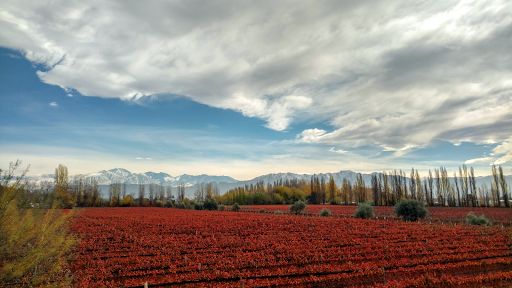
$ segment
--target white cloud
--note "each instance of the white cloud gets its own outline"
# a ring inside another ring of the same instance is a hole
[[[268,121],[266,127],[274,130],[281,131],[285,130],[289,125],[294,112],[304,109],[311,105],[313,99],[303,96],[297,96],[293,95],[280,97],[279,99],[272,101],[264,99],[251,97],[241,93],[237,93],[223,105],[223,108],[228,108],[240,112],[244,115],[250,117],[258,117]]]
[[[492,163],[494,159],[495,158],[489,157],[481,157],[483,158],[478,158],[472,159],[465,161],[465,164],[472,164],[478,162],[490,162],[492,165]]]
[[[494,164],[499,165],[509,162],[512,162],[512,137],[505,142],[497,146],[493,149],[494,155],[500,157],[495,160]]]
[[[58,107],[58,104],[56,102],[52,102],[48,104],[53,107]]]
[[[139,160],[143,160],[145,158],[137,157],[134,159]]]
[[[313,128],[315,129],[309,129],[305,130],[299,134],[297,136],[297,140],[298,142],[309,143],[316,143],[320,141],[322,137],[326,136],[326,131],[321,129]]]
[[[333,152],[343,154],[348,152],[349,151],[341,150],[342,149],[336,150],[335,147],[333,147],[328,150],[331,152]]]
[[[424,146],[436,140],[482,143],[490,139],[500,144],[512,134],[512,56],[509,52],[512,2],[506,0],[468,1],[449,0],[429,2],[378,1],[326,2],[265,1],[256,3],[248,1],[217,3],[203,1],[199,3],[171,1],[146,3],[119,1],[39,1],[22,0],[0,2],[0,46],[24,50],[28,60],[46,65],[49,71],[37,73],[43,82],[59,86],[69,92],[74,89],[83,95],[136,100],[147,95],[164,94],[183,95],[210,106],[238,111],[248,117],[257,117],[267,121],[266,127],[283,132],[295,121],[322,121],[333,126],[332,132],[306,138],[299,136],[304,142],[324,142],[342,146],[378,145],[396,151],[411,146]]]

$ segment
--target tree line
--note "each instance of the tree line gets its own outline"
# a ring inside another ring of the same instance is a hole
[[[148,185],[140,183],[138,186],[137,196],[128,192],[128,184],[114,181],[109,184],[108,192],[105,198],[101,197],[100,189],[97,180],[93,178],[86,178],[82,175],[77,175],[69,178],[67,166],[60,164],[55,170],[54,181],[44,181],[38,182],[25,180],[17,204],[21,208],[51,208],[52,203],[59,203],[60,208],[68,209],[75,207],[130,207],[134,206],[145,207],[160,207],[173,205],[177,202],[183,202],[186,204],[202,203],[205,199],[220,196],[219,188],[215,182],[198,184],[195,194],[195,199],[189,199],[185,197],[185,191],[186,185],[182,183],[175,187],[175,195],[172,187],[154,183]]]
[[[207,199],[213,199],[222,204],[229,205],[236,203],[243,205],[290,204],[300,200],[312,204],[323,204],[354,205],[360,203],[369,203],[380,206],[393,206],[402,199],[413,199],[421,201],[427,206],[496,207],[511,207],[510,198],[510,191],[501,166],[491,166],[492,182],[489,188],[485,183],[480,187],[476,187],[474,168],[463,165],[450,176],[446,168],[442,166],[431,171],[423,178],[413,167],[409,173],[402,170],[378,173],[372,173],[370,183],[366,183],[362,175],[358,174],[354,183],[346,179],[337,184],[332,176],[328,179],[313,174],[309,180],[302,179],[280,179],[266,185],[263,181],[234,188],[221,195],[215,182],[198,184],[192,200],[185,197],[185,184],[181,184],[173,191],[172,187],[159,184],[139,184],[137,196],[127,193],[127,183],[113,182],[109,185],[107,198],[102,198],[97,180],[79,175],[69,179],[67,167],[61,164],[55,170],[55,180],[51,182],[27,182],[17,205],[23,208],[47,208],[57,200],[63,208],[82,207],[128,207],[132,206],[149,207],[171,206],[182,202],[186,204],[202,203]]]
[[[255,184],[247,184],[230,190],[223,195],[214,197],[217,202],[228,205],[236,203],[243,205],[282,204],[290,204],[299,200],[306,201],[310,204],[323,204],[354,205],[360,203],[371,203],[377,206],[392,206],[404,199],[413,199],[423,202],[426,206],[495,207],[511,207],[510,198],[510,191],[501,166],[492,166],[492,182],[490,188],[485,183],[480,187],[476,187],[476,181],[473,167],[468,168],[464,163],[450,180],[446,167],[435,168],[433,173],[429,170],[428,175],[422,178],[417,170],[412,168],[409,174],[402,170],[379,173],[372,173],[370,183],[366,183],[362,176],[359,172],[354,183],[344,178],[339,186],[331,175],[328,181],[323,177],[313,175],[308,181],[304,179],[280,179],[266,185],[261,181]]]

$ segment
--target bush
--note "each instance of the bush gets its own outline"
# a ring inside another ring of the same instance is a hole
[[[261,209],[260,208],[259,213],[266,213],[266,210],[265,209]]]
[[[184,209],[193,210],[195,209],[194,204],[186,204],[186,208]]]
[[[274,211],[274,215],[283,215],[285,214],[281,211],[277,210],[278,211]]]
[[[165,205],[166,208],[172,208],[173,206],[173,205],[172,201],[167,201]]]
[[[126,195],[120,202],[120,206],[123,207],[128,207],[135,206],[135,201],[131,195]]]
[[[394,206],[394,213],[398,216],[402,217],[406,221],[416,221],[420,218],[424,218],[428,214],[428,210],[424,206],[423,202],[417,200],[409,199],[403,199]]]
[[[179,202],[177,206],[178,209],[186,209],[186,204],[182,202]]]
[[[356,210],[355,209],[354,216],[357,218],[365,219],[369,219],[374,217],[374,213],[373,208],[369,203],[359,203]]]
[[[204,207],[203,203],[195,203],[194,206],[194,210],[203,210],[204,208]]]
[[[232,206],[232,211],[237,212],[240,210],[240,207],[238,203],[234,203]]]
[[[293,204],[290,207],[290,213],[299,214],[305,210],[306,206],[306,205],[303,201],[299,200],[300,201],[297,201]]]
[[[164,202],[160,200],[156,200],[155,205],[155,207],[164,207]]]
[[[319,212],[319,215],[323,217],[327,217],[331,216],[332,212],[331,214],[331,211],[325,208],[323,209]]]
[[[492,222],[483,215],[478,216],[471,213],[469,213],[466,218],[466,220],[467,224],[472,225],[479,225],[492,226]]]
[[[220,204],[218,208],[220,211],[225,211],[226,208],[224,204]]]
[[[208,198],[204,201],[203,205],[205,210],[209,210],[213,211],[218,210],[218,206],[217,202],[214,199]]]
[[[21,176],[15,178],[17,168],[21,165],[21,160],[10,164],[7,171],[0,169],[0,281],[2,287],[71,287],[72,279],[68,266],[73,257],[73,252],[79,241],[69,230],[69,225],[78,213],[74,209],[65,214],[59,208],[61,204],[56,201],[52,203],[50,201],[42,203],[46,209],[19,209],[19,201],[24,201],[23,197],[29,184],[23,179],[29,168],[21,172]],[[52,282],[47,281],[52,278]]]

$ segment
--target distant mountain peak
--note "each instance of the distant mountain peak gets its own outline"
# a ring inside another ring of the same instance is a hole
[[[117,182],[131,184],[160,184],[168,186],[177,186],[180,184],[184,184],[187,186],[192,186],[196,184],[202,183],[217,182],[234,183],[238,181],[228,176],[211,176],[206,174],[196,175],[198,176],[184,174],[176,177],[174,177],[164,172],[157,172],[133,173],[126,169],[122,168],[114,168],[107,170],[101,170],[101,171],[75,176],[82,176],[88,179],[96,179],[100,185],[108,185],[114,182]],[[40,181],[53,181],[54,176],[52,173],[38,177],[29,177]],[[71,180],[75,175],[70,175]]]

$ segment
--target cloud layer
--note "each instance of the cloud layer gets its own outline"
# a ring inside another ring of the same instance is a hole
[[[281,131],[298,121],[324,122],[333,126],[332,131],[313,129],[302,132],[297,138],[299,142],[332,144],[338,147],[351,147],[365,145],[379,145],[388,150],[402,151],[411,147],[424,146],[435,140],[449,141],[455,144],[465,142],[486,143],[490,140],[500,143],[512,136],[512,18],[512,3],[506,0],[417,2],[413,1],[328,1],[303,2],[289,1],[223,1],[214,3],[209,1],[56,1],[3,1],[0,5],[0,46],[23,50],[29,60],[46,65],[47,70],[37,73],[42,81],[85,95],[135,100],[148,95],[181,95],[211,106],[238,111],[246,116],[264,119],[268,128]]]

